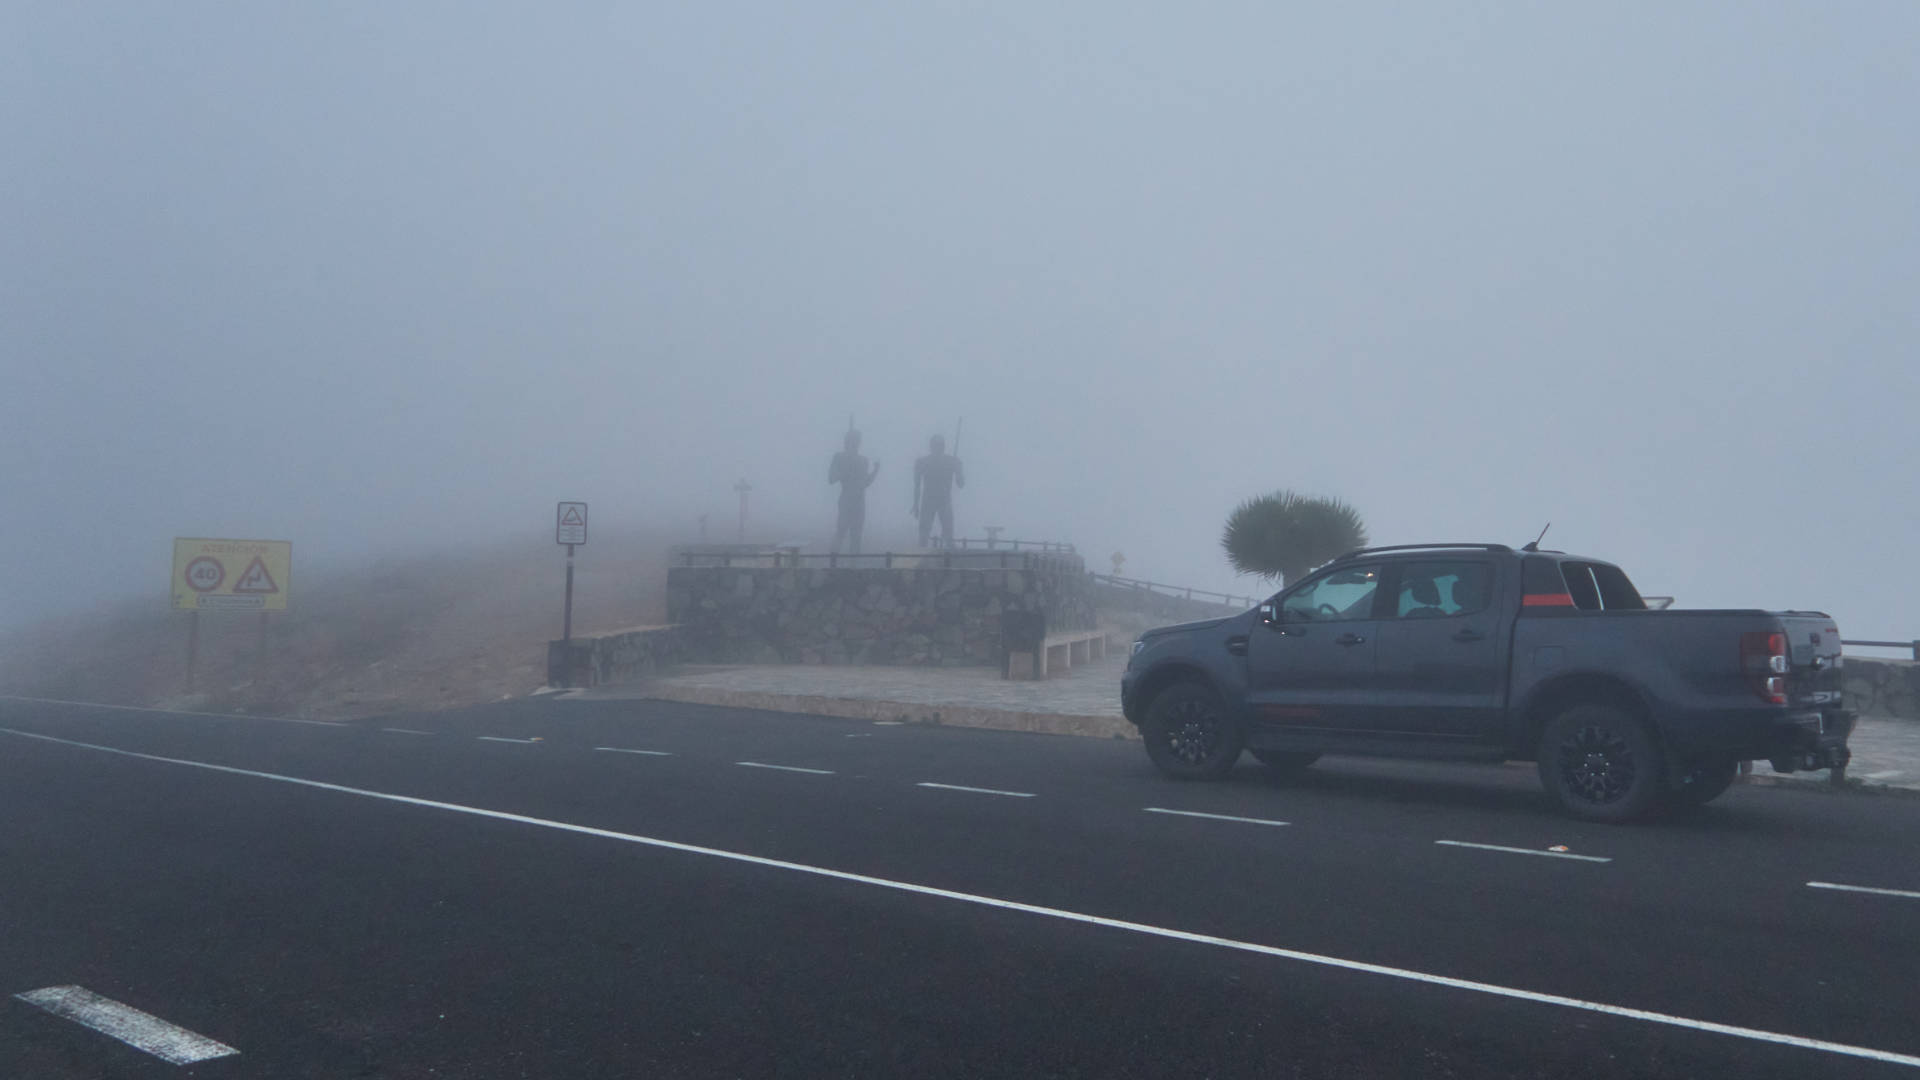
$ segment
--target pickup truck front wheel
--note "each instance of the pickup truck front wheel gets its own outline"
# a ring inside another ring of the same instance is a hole
[[[1611,823],[1627,822],[1644,816],[1657,807],[1663,788],[1663,763],[1656,744],[1644,725],[1629,713],[1611,706],[1590,704],[1571,707],[1548,721],[1540,737],[1538,764],[1541,779],[1549,795],[1567,812],[1582,819]]]
[[[1150,760],[1164,774],[1175,779],[1215,779],[1225,776],[1235,764],[1244,746],[1244,736],[1212,688],[1196,682],[1178,682],[1161,691],[1149,704],[1140,727]]]

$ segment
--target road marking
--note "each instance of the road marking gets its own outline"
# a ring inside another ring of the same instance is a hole
[[[1142,808],[1146,812],[1193,817],[1207,819],[1246,823],[1271,826],[1288,826],[1290,822],[1219,814],[1154,807]]]
[[[505,737],[485,736],[476,736],[481,740],[507,743],[526,744],[533,744],[542,740],[537,739],[526,739]]]
[[[674,756],[669,752],[653,750],[605,747],[595,747],[594,751],[613,752],[652,756]]]
[[[734,763],[739,766],[778,770],[820,775],[834,775],[832,770],[817,769],[746,761],[741,761]]]
[[[1807,882],[1808,887],[1820,889],[1834,890],[1901,897],[1905,898],[1920,899],[1920,891],[1913,891],[1883,888],[1855,886],[1823,882]]]
[[[182,1065],[240,1054],[236,1049],[131,1007],[93,993],[81,987],[68,985],[45,988],[13,995],[17,999],[40,1008],[55,1016],[73,1021],[175,1065]]]
[[[1601,857],[1559,852],[1529,849],[1496,845],[1446,840],[1437,840],[1436,845],[1460,847],[1536,856],[1549,857],[1582,861],[1605,863],[1612,861],[1610,857]]]
[[[873,733],[851,733],[843,735],[843,737],[853,738],[856,737],[873,737]]]
[[[1919,1056],[1511,987],[1146,924],[738,852],[530,816],[192,760],[166,757],[1,727],[0,733],[128,757],[525,825],[809,875],[1175,941],[1203,945],[1400,980],[1755,1041],[1920,1068]]]
[[[172,710],[31,697],[0,695],[0,701],[13,701],[42,704],[52,704],[118,711],[149,713],[173,716],[188,716],[229,720],[253,720],[335,727],[350,726],[345,723],[273,716],[253,715],[241,713],[213,713],[183,710]]]
[[[1876,780],[1887,779],[1903,775],[1903,771],[1899,770],[1884,770],[1871,773],[1858,774],[1865,779],[1874,779]]]
[[[416,735],[431,735],[435,733],[423,730],[393,727],[385,727],[380,730],[386,732]]]
[[[920,782],[916,786],[930,788],[1013,797],[1029,798],[1035,797],[1033,793],[1025,793],[948,784],[933,782]]]

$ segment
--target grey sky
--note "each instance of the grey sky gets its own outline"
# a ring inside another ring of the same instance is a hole
[[[1920,240],[1919,7],[1909,4],[1150,5],[1080,4],[16,4],[1,31],[0,328],[4,622],[130,594],[161,599],[172,535],[285,537],[307,569],[541,530],[557,498],[591,499],[604,544],[645,525],[690,538],[698,512],[731,523],[734,479],[749,476],[765,534],[823,542],[833,529],[825,466],[851,409],[885,470],[870,497],[871,528],[907,531],[911,456],[965,415],[963,527],[1071,540],[1157,580],[1254,592],[1218,555],[1219,525],[1239,498],[1281,486],[1342,495],[1366,513],[1376,540],[1527,539],[1549,518],[1559,545],[1622,562],[1643,587],[1692,605],[1826,606],[1852,636],[1920,635],[1911,574]]]

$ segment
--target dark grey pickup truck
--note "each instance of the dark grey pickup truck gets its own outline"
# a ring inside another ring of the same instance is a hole
[[[1367,548],[1344,555],[1242,615],[1149,630],[1136,643],[1121,685],[1123,706],[1158,769],[1175,778],[1202,779],[1225,776],[1244,749],[1275,770],[1301,769],[1323,754],[1537,761],[1544,788],[1569,813],[1595,821],[1627,821],[1669,805],[1705,803],[1727,790],[1743,761],[1766,759],[1780,771],[1844,767],[1854,717],[1843,708],[1840,633],[1833,618],[1818,612],[1743,610],[1650,610],[1625,573],[1609,562],[1490,543]]]

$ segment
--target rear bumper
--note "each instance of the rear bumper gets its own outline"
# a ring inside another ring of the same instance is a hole
[[[1780,773],[1844,767],[1851,756],[1846,744],[1855,724],[1855,714],[1838,708],[1795,711],[1756,710],[1685,717],[1666,725],[1670,743],[1682,756],[1729,755],[1738,760],[1767,760]]]

